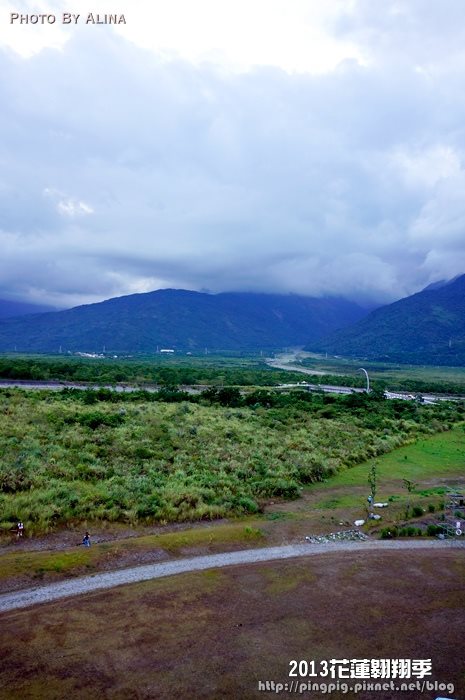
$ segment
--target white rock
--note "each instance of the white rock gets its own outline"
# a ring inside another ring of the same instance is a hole
[[[365,520],[361,519],[354,521],[354,525],[358,527],[363,525],[365,522]]]

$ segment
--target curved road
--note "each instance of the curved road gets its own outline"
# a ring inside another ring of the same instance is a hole
[[[0,612],[4,612],[49,602],[64,598],[122,585],[189,572],[241,564],[246,564],[322,554],[350,551],[441,549],[459,548],[465,551],[465,542],[455,540],[445,541],[432,540],[428,541],[413,540],[409,542],[370,540],[364,542],[350,541],[335,543],[293,545],[247,550],[210,555],[130,568],[88,576],[44,586],[1,595],[0,600]]]

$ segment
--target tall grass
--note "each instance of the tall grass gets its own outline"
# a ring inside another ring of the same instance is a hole
[[[324,479],[339,471],[415,440],[418,435],[446,428],[459,418],[458,407],[450,406],[389,409],[391,415],[376,414],[374,409],[340,402],[324,406],[318,397],[313,402],[270,408],[261,406],[233,408],[214,404],[145,402],[141,400],[119,405],[104,401],[91,406],[73,396],[4,390],[0,395],[0,527],[7,529],[18,519],[22,519],[28,532],[44,532],[64,523],[92,520],[135,522],[168,522],[219,518],[227,515],[258,512],[269,499],[298,497],[303,485]],[[321,413],[322,408],[331,409],[327,414]]]

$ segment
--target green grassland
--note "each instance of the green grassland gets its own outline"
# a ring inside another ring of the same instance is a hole
[[[378,467],[378,475],[380,484],[391,484],[395,481],[400,482],[403,478],[415,481],[426,481],[431,478],[465,476],[465,432],[462,425],[450,431],[427,437],[421,437],[414,443],[393,451],[376,460]],[[332,488],[339,486],[366,486],[368,465],[364,463],[354,467],[350,470],[340,472],[332,478],[330,484]]]
[[[118,535],[114,525],[108,525],[112,538],[102,542],[94,542],[91,548],[78,547],[81,531],[75,528],[75,546],[63,543],[64,548],[57,551],[6,551],[0,558],[0,584],[16,587],[22,583],[30,584],[37,580],[54,580],[66,576],[155,561],[160,558],[187,555],[204,554],[255,546],[276,545],[303,540],[305,535],[322,533],[341,528],[340,521],[350,526],[354,519],[364,516],[368,489],[367,477],[372,460],[340,472],[330,478],[305,486],[300,499],[291,502],[279,500],[266,507],[266,512],[242,517],[229,522],[219,522],[205,526],[186,524],[175,530],[130,537]],[[412,509],[416,505],[423,508],[430,522],[435,522],[439,516],[447,485],[459,484],[463,491],[465,483],[465,432],[462,423],[448,431],[420,438],[415,442],[381,455],[377,459],[379,500],[389,501],[389,508],[382,511],[383,519],[381,524],[366,525],[365,529],[371,531],[404,522],[407,499],[411,502]],[[403,479],[413,480],[418,486],[409,497],[403,485]],[[436,514],[428,514],[429,505],[435,505]],[[414,517],[409,523],[419,522]]]
[[[430,434],[448,429],[463,418],[465,407],[459,403],[425,406],[403,401],[386,401],[381,396],[361,394],[341,397],[300,393],[281,396],[259,391],[243,400],[238,393],[216,392],[174,403],[130,397],[98,392],[24,392],[17,390],[0,391],[0,506],[2,530],[7,530],[20,518],[30,534],[47,532],[65,524],[93,521],[136,523],[162,523],[214,519],[226,516],[259,513],[271,499],[294,499],[301,495],[303,487]]]

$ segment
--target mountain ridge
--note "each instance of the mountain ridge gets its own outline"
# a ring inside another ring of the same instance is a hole
[[[175,289],[167,289],[112,298],[98,303],[84,305],[65,310],[0,321],[0,351],[45,352],[71,351],[96,352],[105,347],[107,352],[155,352],[157,348],[171,348],[181,351],[203,351],[206,346],[210,351],[233,350],[272,350],[299,345],[357,320],[365,315],[366,311],[356,303],[340,298],[324,298],[244,292],[228,292],[213,294]]]
[[[350,327],[336,331],[316,341],[309,341],[305,349],[314,351],[368,359],[398,362],[413,364],[429,364],[457,366],[465,365],[465,274],[438,285],[430,285],[422,291],[388,305],[376,309]]]

